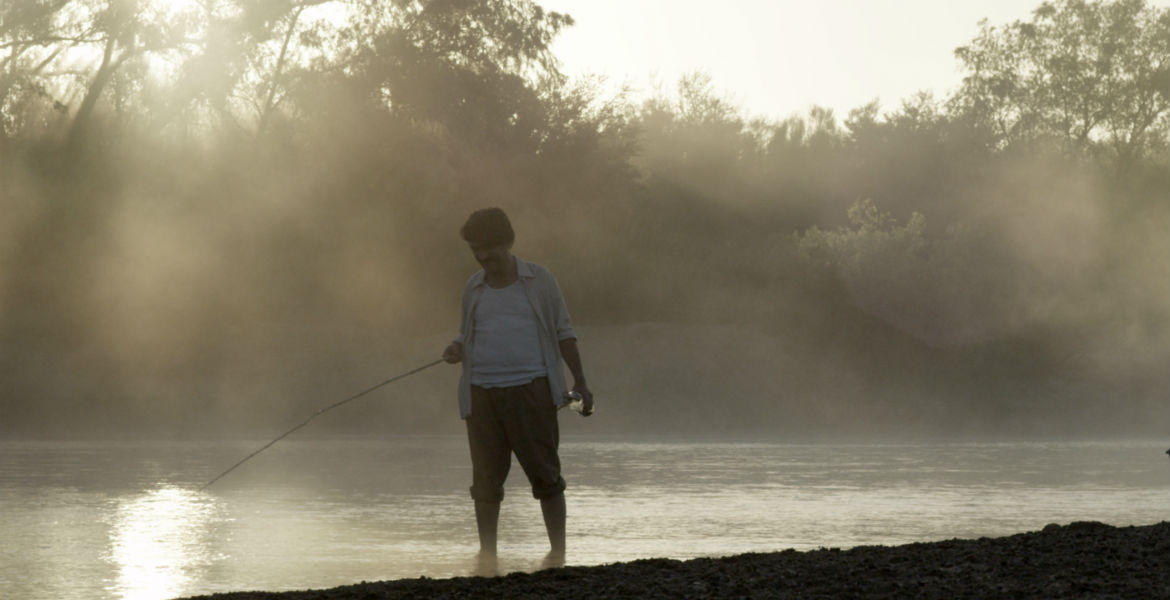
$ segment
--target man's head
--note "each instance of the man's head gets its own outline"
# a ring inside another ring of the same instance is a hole
[[[514,233],[509,220],[505,213],[500,208],[488,208],[472,212],[460,231],[462,237],[469,245],[477,261],[489,275],[495,275],[501,271],[511,267],[512,261],[510,250],[514,241]]]
[[[500,208],[486,208],[473,212],[462,227],[460,233],[462,238],[473,246],[479,246],[483,247],[501,245],[510,248],[514,241],[514,232],[507,216]]]

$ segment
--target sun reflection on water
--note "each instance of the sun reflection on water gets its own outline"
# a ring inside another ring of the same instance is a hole
[[[110,535],[111,547],[109,558],[116,568],[117,578],[107,590],[125,600],[155,600],[183,595],[192,583],[197,582],[205,570],[222,557],[214,555],[208,540],[221,508],[209,495],[174,487],[162,487],[146,493],[121,499],[115,512]]]

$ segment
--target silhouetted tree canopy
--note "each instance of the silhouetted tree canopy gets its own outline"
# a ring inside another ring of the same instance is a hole
[[[885,109],[876,100],[841,116],[820,107],[782,118],[743,115],[700,71],[682,78],[676,89],[644,100],[562,75],[550,44],[573,20],[528,0],[200,0],[181,4],[138,0],[35,0],[0,4],[0,303],[0,431],[46,430],[56,414],[98,419],[93,406],[119,406],[101,419],[149,422],[156,410],[179,415],[238,415],[242,396],[258,411],[310,406],[326,379],[351,379],[360,364],[399,352],[402,340],[447,335],[456,324],[458,293],[473,265],[456,232],[468,211],[490,204],[505,207],[517,225],[517,252],[553,267],[581,325],[625,325],[649,322],[741,328],[785,341],[783,406],[810,419],[853,409],[872,415],[942,414],[933,403],[988,427],[1017,417],[1033,424],[1083,409],[1104,419],[1163,420],[1170,345],[1170,11],[1137,0],[1044,2],[1024,22],[982,25],[977,37],[955,51],[964,84],[949,98],[917,94]],[[724,412],[760,416],[760,408]],[[421,398],[411,408],[432,412]]]
[[[955,110],[979,124],[997,147],[1051,143],[1072,154],[1107,153],[1115,162],[1118,175],[1125,175],[1133,163],[1163,144],[1170,100],[1170,12],[1146,6],[1144,0],[1095,1],[1061,0],[1040,4],[1030,22],[1019,21],[998,28],[984,21],[978,38],[955,51],[968,73],[954,101]]]

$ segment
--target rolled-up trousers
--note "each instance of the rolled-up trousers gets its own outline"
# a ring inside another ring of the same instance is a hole
[[[555,496],[567,487],[562,477],[558,453],[559,435],[557,408],[552,401],[547,378],[542,377],[523,385],[503,388],[471,387],[472,410],[466,421],[473,473],[473,483],[470,489],[471,495],[476,501],[500,503],[504,496],[504,484],[511,466],[511,455],[515,454],[531,485],[533,495],[537,500]]]

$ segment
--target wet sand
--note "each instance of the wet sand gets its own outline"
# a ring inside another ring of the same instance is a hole
[[[592,567],[570,567],[495,577],[463,577],[439,580],[426,578],[363,583],[323,590],[284,592],[238,592],[198,597],[219,600],[334,600],[430,598],[925,598],[1106,598],[1143,599],[1170,598],[1170,522],[1134,527],[1117,527],[1084,521],[1006,537],[919,543],[900,546],[865,546],[844,550],[830,548],[806,552],[788,551],[688,560],[651,559]]]

